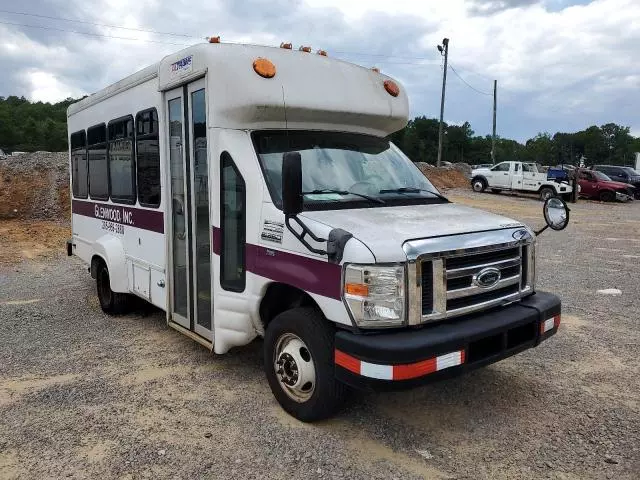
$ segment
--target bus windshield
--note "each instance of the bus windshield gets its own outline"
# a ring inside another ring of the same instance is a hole
[[[273,202],[280,209],[282,205],[282,159],[285,152],[296,151],[300,153],[302,161],[302,178],[305,210],[373,207],[383,205],[409,205],[447,202],[413,163],[396,147],[386,139],[365,135],[339,132],[299,131],[279,131],[258,131],[253,133],[253,140]]]

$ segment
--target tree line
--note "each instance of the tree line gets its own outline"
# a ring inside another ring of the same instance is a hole
[[[573,133],[540,133],[523,144],[514,140],[500,137],[496,139],[496,161],[516,160],[539,163],[545,165],[578,164],[582,158],[586,165],[599,164],[634,165],[634,152],[640,152],[640,138],[632,137],[629,127],[610,123],[600,126],[592,126],[582,131]],[[67,107],[78,100],[69,98],[56,103],[31,102],[23,97],[12,96],[0,97],[0,148],[8,153],[15,151],[63,151],[68,149],[66,118]],[[469,122],[460,125],[444,124],[443,160],[451,162],[463,162],[471,164],[491,163],[491,136],[476,136]],[[391,140],[395,143],[413,160],[435,164],[437,159],[439,123],[437,119],[420,116],[409,121],[406,127],[390,136]]]
[[[571,133],[558,132],[552,135],[546,132],[538,134],[523,144],[514,140],[500,137],[496,137],[496,162],[515,160],[550,165],[568,164],[579,165],[582,161],[585,165],[606,164],[631,166],[635,164],[635,152],[640,152],[640,138],[631,136],[629,127],[609,123],[601,126],[591,126],[582,131]],[[492,136],[476,136],[469,122],[460,125],[444,124],[443,147],[442,159],[451,163],[462,162],[473,164],[491,163]],[[391,135],[391,140],[397,145],[414,161],[435,164],[437,160],[439,125],[438,119],[421,116],[410,120],[405,128]]]
[[[17,151],[31,152],[40,150],[49,151],[65,151],[68,145],[67,136],[66,113],[67,107],[76,100],[70,98],[57,103],[31,102],[24,97],[10,96],[5,98],[0,96],[0,148],[6,153]]]

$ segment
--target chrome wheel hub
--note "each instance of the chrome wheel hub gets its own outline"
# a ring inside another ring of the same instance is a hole
[[[305,343],[297,336],[290,333],[286,333],[281,336],[276,345],[274,363],[274,368],[281,387],[289,397],[298,402],[303,402],[308,400],[312,395],[315,388],[316,378],[315,367],[309,350]]]

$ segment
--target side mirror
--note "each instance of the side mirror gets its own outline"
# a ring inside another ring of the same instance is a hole
[[[545,201],[543,209],[543,214],[547,225],[541,229],[535,232],[536,236],[539,235],[548,228],[550,228],[557,231],[565,229],[569,222],[569,216],[570,210],[564,201],[557,197],[551,197]]]
[[[561,199],[557,197],[552,197],[547,199],[544,205],[543,210],[544,217],[548,227],[554,230],[563,230],[568,225],[569,219],[569,213],[570,211],[565,202]]]
[[[294,216],[303,211],[302,181],[301,156],[299,152],[288,152],[283,154],[282,171],[282,195],[283,211],[286,216]]]

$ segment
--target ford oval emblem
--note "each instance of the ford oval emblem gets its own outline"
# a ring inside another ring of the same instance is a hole
[[[500,281],[501,277],[501,273],[499,269],[492,267],[487,268],[483,269],[473,277],[473,284],[481,288],[491,288],[495,286]]]

